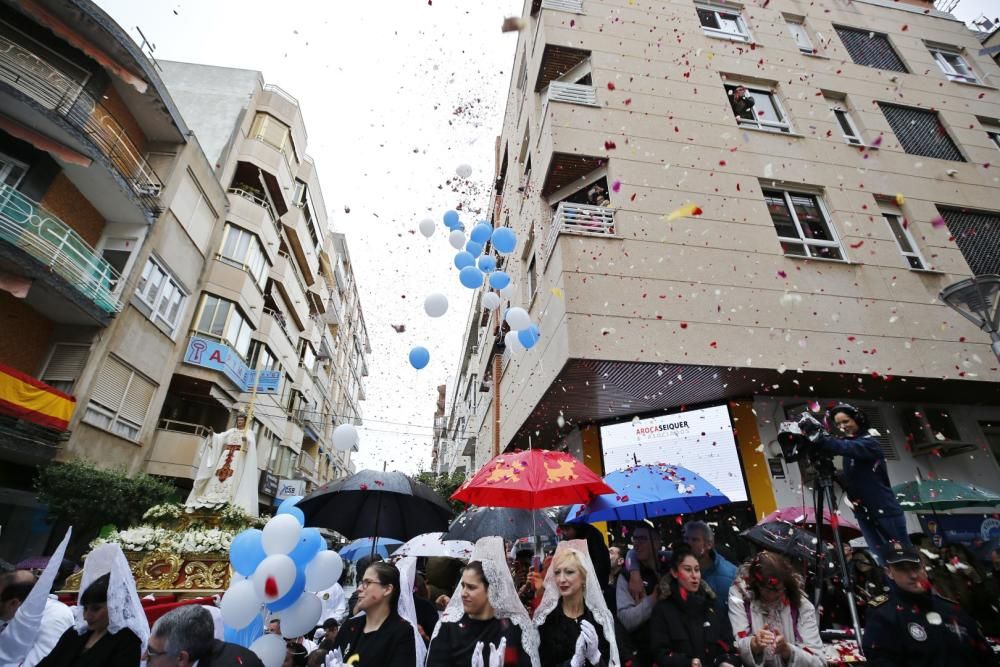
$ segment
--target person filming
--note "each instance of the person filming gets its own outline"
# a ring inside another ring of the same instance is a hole
[[[855,516],[867,544],[873,553],[878,553],[881,546],[893,540],[909,546],[905,517],[890,484],[886,461],[879,442],[869,432],[869,422],[863,412],[853,406],[841,403],[827,411],[826,422],[832,425],[837,435],[832,435],[823,430],[823,425],[810,415],[804,414],[798,425],[821,452],[833,456],[843,456],[843,472],[840,481],[853,505]]]

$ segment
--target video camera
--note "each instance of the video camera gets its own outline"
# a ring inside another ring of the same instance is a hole
[[[829,457],[812,445],[824,431],[823,424],[808,412],[802,412],[797,421],[786,421],[781,423],[777,439],[782,452],[782,456],[786,462],[792,463],[804,458],[810,461],[818,459],[833,458]]]

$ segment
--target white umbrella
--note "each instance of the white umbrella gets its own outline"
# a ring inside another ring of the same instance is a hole
[[[432,532],[415,537],[404,544],[393,553],[394,557],[399,556],[432,557],[448,557],[466,560],[471,557],[473,549],[473,543],[465,540],[452,540],[442,541],[443,532]]]

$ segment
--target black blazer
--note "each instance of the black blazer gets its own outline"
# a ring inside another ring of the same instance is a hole
[[[734,648],[731,628],[727,614],[719,613],[714,603],[714,597],[703,583],[699,593],[680,595],[676,581],[672,581],[668,594],[654,606],[650,621],[651,645],[654,663],[662,667],[689,667],[693,658],[698,658],[704,667],[715,667],[724,661],[738,666],[742,662]],[[661,583],[661,594],[665,587]]]
[[[48,656],[38,663],[38,667],[137,667],[141,660],[141,640],[130,630],[125,628],[114,634],[107,633],[88,650],[84,650],[85,643],[92,633],[88,631],[81,635],[71,626],[62,636]]]
[[[200,659],[198,663],[199,667],[264,667],[263,663],[257,655],[248,649],[236,644],[215,640],[210,655]]]

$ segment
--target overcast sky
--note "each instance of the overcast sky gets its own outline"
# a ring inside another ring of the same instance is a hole
[[[499,32],[503,17],[521,13],[520,0],[387,0],[381,3],[286,1],[282,2],[96,0],[138,42],[137,26],[156,47],[156,58],[256,70],[300,100],[308,135],[307,151],[315,160],[333,228],[347,234],[371,342],[361,449],[355,459],[358,469],[383,467],[411,472],[429,465],[433,413],[439,384],[453,385],[472,293],[458,284],[440,215],[457,206],[485,209],[494,166],[494,140],[501,126],[517,36]],[[954,13],[965,21],[1000,13],[989,0],[962,0]],[[445,292],[451,304],[447,315],[434,321],[423,314],[423,298],[431,292]],[[431,351],[431,363],[419,373],[410,367],[406,356],[412,345],[423,345]],[[427,216],[439,223],[437,236],[428,241],[416,231],[418,222]],[[456,184],[455,168],[465,162],[474,168],[470,180]],[[464,212],[466,227],[478,217]],[[404,333],[395,333],[392,324],[405,326]]]

